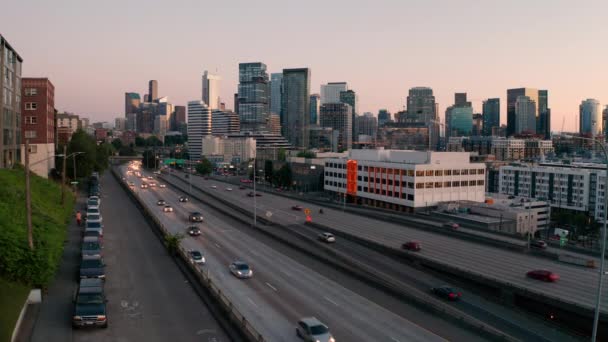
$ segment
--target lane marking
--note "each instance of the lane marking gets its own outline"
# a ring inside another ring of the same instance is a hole
[[[257,304],[254,302],[249,298],[247,298],[250,303],[257,307]]]
[[[266,285],[276,292],[277,290],[277,288],[276,288],[270,284],[271,283],[266,282]]]
[[[215,243],[214,244],[217,248],[221,248],[221,246],[219,244]]]
[[[333,304],[336,306],[340,306],[338,304],[329,298],[325,296],[324,295],[324,299]]]
[[[399,340],[393,337],[391,337],[392,340],[396,342],[401,342]]]

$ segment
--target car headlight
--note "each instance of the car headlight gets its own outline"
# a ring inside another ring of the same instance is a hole
[[[239,275],[242,275],[242,272],[241,271],[237,271],[238,276]]]
[[[206,262],[206,259],[204,257],[200,260],[204,263]]]
[[[335,339],[332,337],[330,337],[329,342],[335,342]]]
[[[78,321],[82,320],[82,317],[80,316],[73,316],[73,320]]]

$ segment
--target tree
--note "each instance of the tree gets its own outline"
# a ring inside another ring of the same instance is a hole
[[[146,145],[146,141],[143,137],[137,136],[135,139],[135,146],[140,147],[145,147]]]
[[[89,135],[83,130],[79,129],[72,136],[67,146],[67,155],[69,156],[74,153],[79,152],[83,152],[76,156],[71,156],[70,159],[75,157],[77,166],[76,170],[78,178],[90,175],[95,170],[97,163],[97,146],[93,137]],[[66,176],[71,179],[74,179],[74,160],[66,160]],[[63,162],[63,157],[58,158],[59,163],[56,164],[61,173],[61,166]],[[63,147],[61,146],[59,151],[63,152]]]
[[[198,163],[195,167],[197,173],[204,175],[209,175],[213,170],[213,166],[209,160],[204,157],[203,157],[200,163]]]
[[[151,147],[156,147],[161,146],[163,145],[162,141],[155,136],[151,136],[146,139],[146,146]]]
[[[292,171],[289,165],[290,164],[284,164],[279,170],[277,174],[277,180],[280,186],[287,187],[291,187],[292,183]]]
[[[266,160],[264,170],[265,170],[264,175],[265,173],[265,180],[272,183],[273,177],[273,164],[272,160]]]
[[[122,146],[118,151],[119,155],[122,156],[136,156],[137,154],[135,150],[134,150],[132,146]]]
[[[185,140],[183,135],[170,135],[166,136],[165,137],[165,146],[172,146],[179,145],[183,145]]]
[[[148,168],[156,169],[158,167],[158,163],[159,161],[156,157],[156,155],[154,151],[149,149],[146,149],[143,154],[142,157],[142,163],[143,167]]]
[[[302,151],[298,152],[297,157],[305,158],[309,159],[314,158],[316,158],[316,154],[314,152],[307,150],[306,151]]]
[[[107,168],[109,164],[109,157],[114,154],[114,147],[110,144],[106,143],[102,143],[96,146],[96,152],[95,156],[96,160],[95,167],[94,169],[99,172],[103,172]]]
[[[286,159],[286,150],[283,148],[279,148],[278,153],[278,160],[281,161],[285,161]]]
[[[184,237],[184,235],[179,233],[171,234],[169,233],[164,236],[164,243],[168,251],[171,255],[176,255],[179,250],[180,245],[181,241]]]
[[[112,144],[115,149],[115,150],[119,151],[123,145],[121,140],[117,138],[113,140],[112,140],[111,144]]]

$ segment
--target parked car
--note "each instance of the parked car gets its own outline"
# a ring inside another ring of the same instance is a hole
[[[526,273],[527,277],[548,282],[555,282],[559,280],[560,276],[556,273],[552,272],[548,270],[533,270]]]
[[[107,300],[105,296],[103,286],[98,284],[95,286],[92,284],[87,284],[83,285],[81,280],[81,284],[78,289],[74,298],[74,308],[72,318],[72,325],[74,328],[87,327],[95,327],[108,328],[108,323],[106,305]],[[82,279],[86,281],[90,279]]]
[[[83,240],[81,250],[81,255],[84,256],[101,256],[102,254],[102,246],[101,242],[98,237],[88,236],[89,237],[84,237]]]
[[[86,215],[87,218],[90,215],[100,215],[100,211],[99,208],[91,207],[93,208],[87,208]]]
[[[99,231],[102,236],[103,234],[103,226],[100,222],[96,222],[92,221],[91,222],[87,221],[85,225],[85,232],[88,231],[92,230]]]
[[[238,187],[240,188],[238,189],[242,190],[247,188],[246,187],[242,185]]]
[[[547,248],[547,244],[545,241],[536,239],[530,242],[530,246],[536,248],[542,249],[546,249]]]
[[[161,199],[160,198],[157,202],[158,207],[159,206],[163,206],[166,205],[166,201]]]
[[[163,212],[172,212],[174,211],[173,207],[169,205],[165,205],[163,208]]]
[[[447,299],[451,301],[456,301],[460,299],[461,297],[461,293],[456,291],[455,289],[447,285],[441,285],[443,286],[435,287],[431,288],[431,292],[435,294],[440,297]]]
[[[162,183],[160,183],[159,186],[161,188],[166,188],[166,184]]]
[[[187,229],[189,235],[192,236],[197,236],[201,235],[201,231],[199,227],[195,226],[189,226]]]
[[[101,256],[82,256],[79,272],[81,279],[86,278],[96,278],[105,279],[105,265]]]
[[[102,231],[100,230],[86,230],[84,233],[83,238],[90,237],[94,237],[98,238],[101,243],[103,244],[103,240]]]
[[[335,342],[335,340],[331,334],[328,327],[324,324],[314,317],[307,317],[299,320],[296,327],[296,332],[297,336],[308,342]]]
[[[189,201],[188,197],[184,196],[180,196],[179,198],[179,202],[187,202]]]
[[[191,262],[195,263],[196,264],[205,264],[206,260],[204,256],[200,251],[196,250],[193,250],[189,251]]]
[[[326,232],[325,232],[318,235],[318,239],[325,242],[329,243],[333,243],[336,241],[335,237],[332,233]]]
[[[421,246],[420,242],[416,241],[409,241],[405,243],[402,246],[403,249],[414,251],[419,251],[421,250]]]
[[[189,216],[189,220],[192,222],[203,222],[203,215],[199,212],[191,212]]]
[[[300,205],[295,205],[290,209],[298,211],[302,211],[303,209],[304,208]]]
[[[444,223],[443,227],[449,228],[455,230],[459,229],[460,227],[458,223],[450,222]]]
[[[91,213],[86,216],[85,219],[88,222],[97,222],[102,223],[103,220],[101,214],[95,214]]]
[[[229,269],[232,274],[238,278],[243,279],[252,277],[253,273],[251,269],[248,264],[242,261],[235,261],[229,265]]]

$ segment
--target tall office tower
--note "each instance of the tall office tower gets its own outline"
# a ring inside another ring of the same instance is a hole
[[[238,93],[235,93],[233,98],[234,106],[234,112],[238,114],[239,112],[238,95]]]
[[[582,101],[579,107],[579,134],[589,135],[592,137],[599,135],[602,131],[602,126],[601,107],[599,101],[595,99],[587,99]]]
[[[358,113],[358,97],[356,93],[352,90],[349,90],[345,91],[341,91],[340,94],[340,102],[349,104],[351,106],[352,110],[352,122],[355,123],[355,119]],[[357,140],[356,139],[356,134],[354,124],[353,125],[353,131],[352,133],[353,139]]]
[[[446,140],[453,136],[469,136],[472,134],[473,118],[473,109],[470,102],[467,101],[467,93],[455,93],[455,97],[454,104],[446,109],[445,120],[446,129],[445,130]]]
[[[200,160],[202,153],[202,143],[203,137],[212,134],[212,112],[203,101],[188,101],[188,113],[187,121],[188,143],[189,153],[191,160]]]
[[[312,94],[310,97],[310,124],[313,125],[319,125],[319,121],[320,99],[320,95],[318,94]]]
[[[435,120],[437,120],[435,97],[433,95],[433,89],[426,87],[416,87],[409,89],[409,94],[407,98],[407,112],[409,120],[413,123],[428,125]]]
[[[32,166],[32,171],[42,177],[47,178],[51,169],[55,168],[55,158],[51,157],[55,155],[55,118],[54,95],[54,85],[46,78],[22,78],[22,87],[20,94],[22,99],[21,106],[21,135],[24,140],[28,140],[29,146],[29,161]],[[24,160],[25,147],[24,143],[21,147],[22,155],[22,160]]]
[[[515,103],[515,129],[514,134],[522,134],[520,133],[535,134],[536,132],[536,107],[537,109],[536,101],[527,96],[518,96]]]
[[[507,136],[511,136],[517,133],[516,130],[516,101],[519,96],[527,96],[530,100],[534,102],[535,106],[535,113],[538,112],[537,108],[539,91],[537,89],[529,88],[517,88],[513,89],[507,89],[507,130],[506,132]],[[536,132],[536,126],[533,131]]]
[[[391,113],[387,111],[389,110],[384,109],[380,109],[378,113],[378,126],[381,127],[388,123],[392,121],[391,117]]]
[[[320,90],[321,88],[321,105],[327,103],[340,103],[340,91],[348,91],[348,86],[346,82],[331,82],[325,85],[321,85]]]
[[[217,75],[211,74],[206,70],[205,70],[202,77],[202,99],[207,105],[211,110],[219,109],[220,105],[220,85],[221,77]]]
[[[241,130],[252,132],[262,132],[267,131],[266,124],[269,113],[269,91],[268,83],[269,79],[266,70],[266,64],[257,62],[255,63],[239,63],[238,107],[239,106],[238,112],[241,124]]]
[[[282,85],[283,73],[271,73],[270,90],[270,113],[274,114],[281,115],[281,101]]]
[[[149,98],[148,99],[149,101],[147,102],[154,102],[158,97],[158,81],[156,80],[150,80],[149,83],[149,90],[148,94]]]
[[[367,112],[363,114],[365,115],[356,116],[355,122],[354,127],[355,125],[355,134],[352,139],[355,141],[359,141],[359,135],[371,136],[375,141],[377,135],[378,127],[378,122],[376,117],[371,113]]]
[[[331,128],[335,131],[339,131],[338,142],[338,151],[345,151],[352,148],[352,109],[350,105],[345,103],[328,103],[326,104],[322,104],[320,108],[320,123],[321,127]]]
[[[0,109],[3,113],[0,122],[0,168],[11,168],[16,162],[20,162],[21,155],[20,150],[20,145],[22,140],[21,133],[21,79],[22,59],[0,33]]]
[[[462,107],[471,106],[471,102],[468,102],[467,99],[467,93],[455,93],[455,106]]]
[[[186,123],[186,107],[184,106],[175,106],[174,108],[174,112],[172,116],[171,130],[173,131],[177,131],[181,125]]]
[[[125,117],[117,117],[116,119],[115,117],[115,122],[114,129],[120,131],[125,131],[126,129],[126,121],[127,121]]]
[[[310,113],[310,70],[307,68],[298,68],[294,69],[283,69],[283,88],[282,99],[283,121],[281,124],[284,137],[296,148],[307,149],[309,145]]]
[[[471,135],[474,136],[480,136],[482,135],[483,123],[483,115],[480,113],[474,113],[472,119],[472,130]]]
[[[543,135],[544,139],[550,140],[551,136],[551,113],[550,108],[548,108],[548,90],[539,90],[538,93],[537,116],[537,134]]]
[[[483,122],[482,135],[487,136],[492,136],[493,129],[498,129],[500,126],[500,98],[490,98],[484,101],[483,100],[482,110]]]
[[[139,107],[141,101],[139,93],[127,92],[125,94],[125,115],[131,113],[136,113]]]

